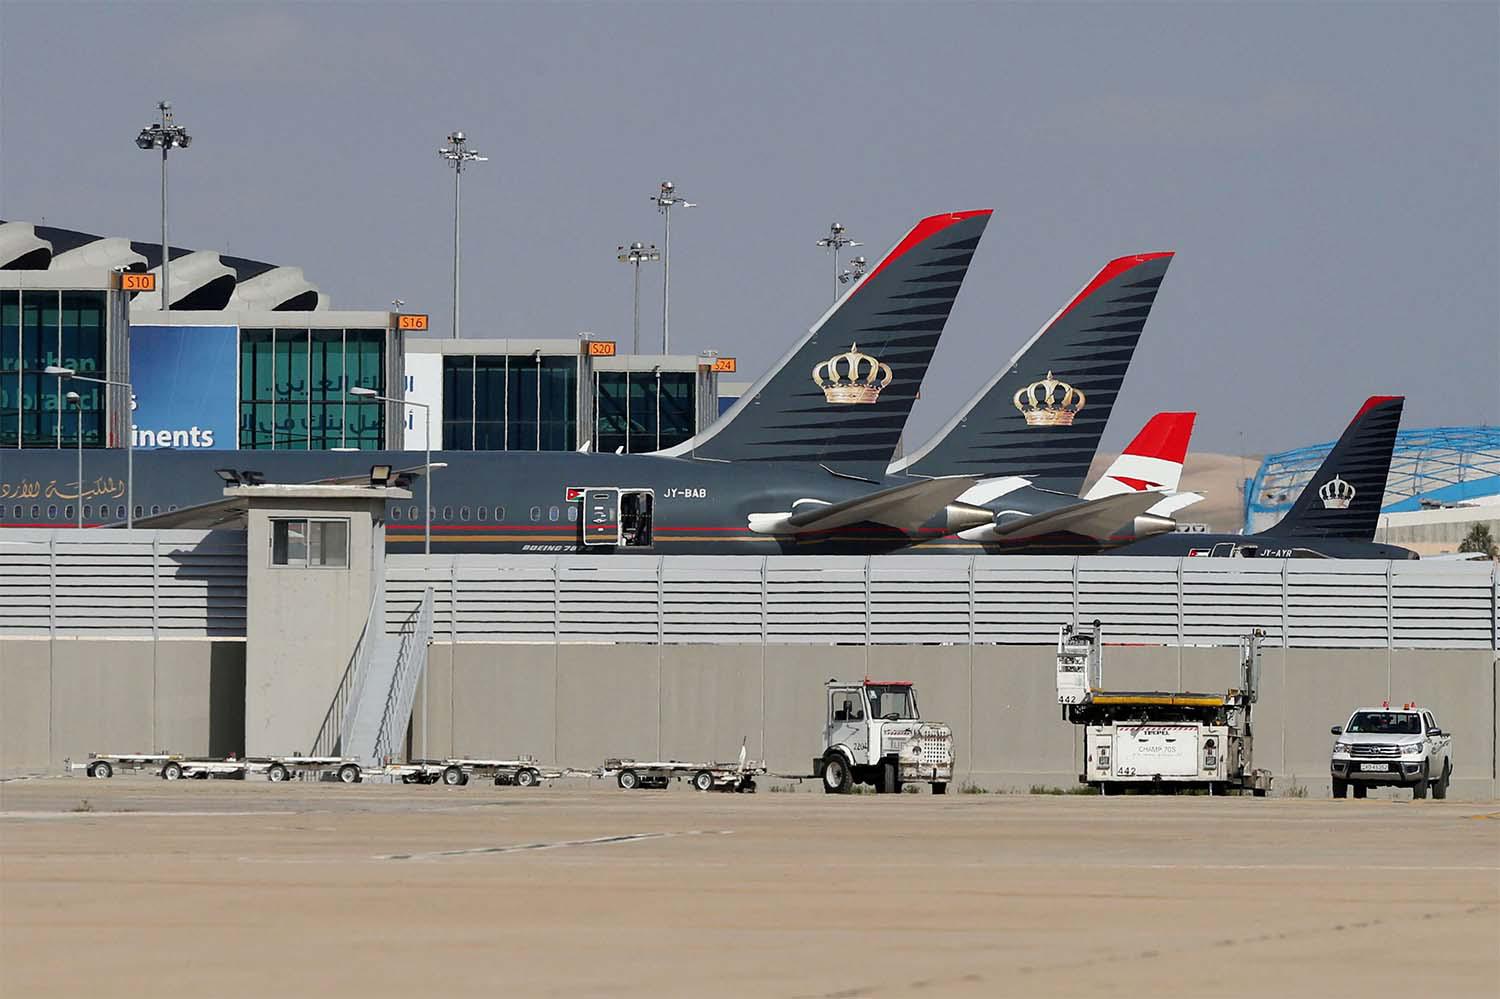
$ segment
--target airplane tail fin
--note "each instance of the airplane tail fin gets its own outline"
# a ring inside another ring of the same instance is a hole
[[[1157,489],[1177,491],[1196,416],[1194,412],[1179,413],[1159,413],[1155,414],[1082,498],[1092,499],[1124,492]]]
[[[966,407],[926,444],[890,467],[890,473],[936,477],[959,474],[978,474],[988,477],[1025,475],[1037,486],[1076,496],[1081,489],[1172,254],[1146,253],[1114,259],[1036,333]]]
[[[769,460],[815,462],[876,475],[885,473],[991,211],[981,210],[936,215],[921,220],[762,377],[720,419],[692,439],[659,454],[725,460]]]
[[[1334,538],[1372,542],[1378,522],[1405,397],[1395,396],[1372,396],[1365,402],[1283,519],[1275,526],[1261,533],[1272,536]]]

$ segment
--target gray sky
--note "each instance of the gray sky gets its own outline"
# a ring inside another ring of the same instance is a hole
[[[564,337],[586,329],[629,342],[630,269],[614,260],[617,243],[662,238],[649,196],[665,176],[701,206],[675,219],[673,278],[673,346],[738,355],[743,378],[754,378],[829,304],[832,266],[814,242],[836,218],[877,255],[924,213],[982,207],[996,209],[910,427],[908,447],[921,442],[1108,258],[1133,251],[1177,250],[1104,445],[1119,446],[1157,409],[1198,409],[1197,450],[1266,451],[1334,437],[1368,393],[1406,393],[1406,427],[1500,421],[1500,13],[1496,4],[727,5],[531,4],[0,4],[0,216],[147,240],[157,239],[157,163],[131,143],[166,95],[196,142],[172,161],[173,242],[300,266],[341,307],[383,308],[396,296],[448,328],[452,181],[434,152],[448,130],[462,127],[491,159],[465,175],[464,333]],[[659,337],[660,269],[643,275],[643,327]]]

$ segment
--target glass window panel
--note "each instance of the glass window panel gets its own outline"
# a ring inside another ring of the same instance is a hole
[[[323,567],[347,567],[348,541],[348,522],[340,520],[314,521],[309,524],[309,565]]]
[[[474,449],[479,450],[503,450],[506,446],[505,434],[506,406],[506,356],[480,356],[475,358],[474,381]]]
[[[61,364],[83,373],[103,372],[106,368],[104,311],[105,307],[105,293],[101,291],[62,291],[61,296]]]
[[[561,451],[576,449],[576,407],[577,359],[569,356],[543,357],[541,364],[541,403],[540,408],[541,430],[541,450]]]
[[[508,436],[506,447],[510,450],[537,450],[537,416],[538,364],[529,357],[517,356],[511,358],[507,382],[507,414]]]
[[[442,449],[447,450],[472,450],[474,446],[473,427],[473,394],[474,360],[473,356],[445,356],[443,375],[443,432]]]
[[[602,371],[596,374],[596,435],[593,449],[599,453],[614,453],[616,449],[625,446],[627,439],[626,403],[626,380],[624,372]]]
[[[306,329],[279,329],[275,330],[275,447],[279,449],[307,449],[309,444],[308,410],[309,356],[309,335]]]
[[[667,448],[691,438],[694,434],[696,373],[690,372],[663,372],[660,377],[660,448]]]
[[[657,377],[653,372],[630,372],[629,377],[629,444],[627,449],[631,454],[657,450]]]
[[[21,318],[19,290],[0,291],[0,374],[0,414],[0,446],[14,446],[18,443],[21,394],[20,377],[11,373],[20,371],[20,330]]]
[[[270,448],[274,437],[274,376],[272,331],[268,329],[243,329],[240,333],[240,394],[239,447],[245,449]]]

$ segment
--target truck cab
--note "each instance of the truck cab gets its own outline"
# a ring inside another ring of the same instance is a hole
[[[952,777],[954,759],[952,730],[947,724],[921,721],[914,685],[908,681],[865,681],[854,683],[830,679],[825,686],[826,708],[822,755],[814,760],[814,774],[821,779],[826,793],[848,793],[855,783],[871,785],[880,793],[896,793],[907,783],[930,783],[934,794],[944,794]]]
[[[1387,703],[1377,708],[1361,708],[1354,711],[1344,725],[1332,727],[1330,731],[1336,738],[1330,762],[1332,790],[1334,798],[1345,798],[1352,787],[1355,798],[1364,798],[1371,786],[1388,786],[1411,788],[1414,799],[1426,798],[1430,788],[1433,798],[1446,798],[1452,772],[1451,734],[1441,729],[1430,711],[1409,703],[1396,710]]]

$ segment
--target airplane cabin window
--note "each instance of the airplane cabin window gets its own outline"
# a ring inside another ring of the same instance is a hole
[[[33,521],[40,519],[40,509],[39,505],[33,505],[31,509],[31,516]]]
[[[85,504],[83,508],[83,516],[86,521],[92,518],[92,505]]]
[[[498,522],[503,522],[505,518],[505,508],[504,505],[495,507],[495,520]]]
[[[466,522],[470,520],[470,508],[467,506],[459,506],[459,517],[460,521]]]
[[[577,505],[569,505],[568,510],[568,520],[571,522],[576,522],[578,518],[578,509]]]
[[[443,515],[442,519],[445,521],[451,521],[453,518],[453,509],[450,505],[443,508]]]
[[[49,505],[47,509],[48,511],[48,520],[57,519],[57,507],[54,505]]]
[[[400,521],[402,517],[401,507],[392,505],[389,516],[392,521]]]
[[[419,519],[419,511],[417,506],[414,505],[409,507],[408,512],[408,520],[415,521]]]
[[[158,505],[151,505],[150,511],[153,516],[158,515],[161,511],[161,507]]]
[[[532,522],[536,522],[540,521],[541,513],[541,508],[538,506],[533,506],[530,510],[530,519]]]
[[[142,517],[144,513],[144,509],[142,505],[136,505],[134,508],[134,517]]]
[[[476,520],[482,522],[488,520],[488,507],[481,505],[475,508]]]
[[[64,518],[71,519],[74,515],[74,508],[72,504],[67,504],[64,508]]]
[[[124,505],[118,505],[116,516],[118,520],[123,520],[127,519],[127,507]]]
[[[549,507],[548,515],[549,521],[556,522],[559,518],[560,512],[559,507],[554,505]]]

